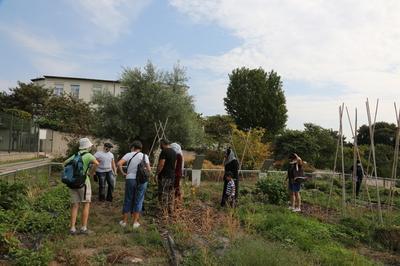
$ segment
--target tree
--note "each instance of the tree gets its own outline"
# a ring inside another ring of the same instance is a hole
[[[171,72],[166,72],[158,71],[152,63],[148,63],[143,70],[139,68],[129,69],[125,69],[122,75],[121,82],[128,89],[119,96],[114,96],[107,94],[96,95],[93,102],[97,105],[96,114],[100,122],[99,121],[96,131],[100,136],[111,138],[119,144],[121,151],[126,151],[130,143],[135,139],[140,139],[144,144],[144,150],[149,149],[156,134],[154,124],[161,120],[164,123],[168,117],[168,123],[166,129],[166,136],[171,140],[180,142],[185,147],[194,146],[202,142],[203,132],[200,122],[201,118],[194,110],[193,98],[188,93],[186,82],[187,80],[185,70],[179,66],[175,66]]]
[[[210,116],[205,118],[204,123],[204,130],[208,138],[212,145],[216,145],[217,151],[220,151],[224,144],[229,143],[232,130],[232,124],[234,123],[233,118],[227,115],[216,115]]]
[[[276,137],[273,144],[274,150],[274,155],[276,160],[286,160],[291,153],[297,153],[301,158],[309,163],[313,164],[315,158],[315,154],[318,153],[319,147],[315,142],[315,140],[310,135],[303,131],[297,130],[285,130],[284,132]]]
[[[381,144],[393,146],[395,145],[395,141],[396,131],[397,130],[396,125],[392,123],[382,122],[377,122],[375,125],[374,138],[375,144]],[[362,125],[359,129],[357,136],[358,144],[361,145],[370,145],[370,137],[369,126],[366,125]]]
[[[48,101],[44,111],[40,117],[35,120],[41,128],[47,128],[59,131],[73,133],[83,135],[93,133],[93,126],[95,118],[89,104],[80,99],[78,99],[70,95],[64,94],[60,96],[52,96]]]
[[[270,145],[262,142],[263,137],[265,134],[265,129],[259,128],[255,128],[248,132],[240,130],[235,126],[233,126],[232,131],[232,140],[233,144],[232,148],[234,148],[239,161],[243,158],[242,169],[260,169],[265,159],[269,158],[271,154]],[[247,147],[245,146],[247,141]]]
[[[18,109],[30,113],[35,118],[42,115],[50,98],[51,94],[50,90],[38,85],[32,83],[26,84],[27,83],[18,82],[18,86],[14,88],[10,89],[10,93],[2,93],[2,96],[0,98],[2,102],[1,107],[11,109]]]
[[[234,119],[239,128],[246,130],[258,127],[265,128],[269,136],[278,133],[284,129],[287,119],[286,99],[282,87],[281,79],[276,72],[272,71],[268,73],[261,68],[253,69],[243,67],[233,70],[229,77],[230,80],[227,91],[227,95],[224,101],[226,110]]]
[[[305,130],[304,131],[307,135],[313,139],[314,143],[318,146],[318,150],[313,154],[313,163],[316,167],[324,169],[329,169],[333,167],[336,148],[338,136],[338,132],[334,131],[331,129],[326,129],[314,124],[310,123],[304,123]]]
[[[322,169],[332,169],[335,156],[338,134],[337,132],[329,129],[325,129],[317,125],[310,123],[305,123],[304,126],[305,127],[304,131],[294,130],[286,130],[275,138],[274,145],[274,152],[276,160],[286,160],[290,154],[294,152],[298,154],[307,162],[315,167]]]

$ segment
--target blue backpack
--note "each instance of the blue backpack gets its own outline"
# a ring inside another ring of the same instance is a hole
[[[64,170],[61,177],[61,181],[69,187],[69,188],[74,189],[78,189],[84,187],[85,187],[85,195],[86,193],[86,185],[85,183],[87,175],[87,172],[90,167],[88,165],[88,167],[85,172],[84,169],[84,164],[82,158],[87,152],[83,152],[81,155],[79,152],[73,156],[75,157],[65,165]]]

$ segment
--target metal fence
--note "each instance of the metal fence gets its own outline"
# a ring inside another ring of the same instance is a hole
[[[0,113],[0,151],[17,152],[36,152],[38,148],[39,128],[34,124],[32,120],[28,120],[22,119],[11,114],[5,113]]]

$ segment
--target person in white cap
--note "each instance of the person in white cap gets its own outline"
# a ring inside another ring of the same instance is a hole
[[[81,188],[77,189],[70,189],[72,207],[71,209],[71,213],[70,234],[73,235],[80,233],[81,234],[89,234],[90,232],[87,227],[88,220],[90,207],[91,197],[91,186],[89,177],[93,177],[95,173],[97,167],[99,163],[94,156],[90,153],[90,149],[93,145],[88,138],[81,138],[79,141],[79,153],[81,156],[83,164],[83,170],[86,174],[85,186]],[[79,232],[75,228],[80,202],[83,206],[81,221],[81,228]],[[73,159],[76,155],[73,155],[63,163],[66,164]]]

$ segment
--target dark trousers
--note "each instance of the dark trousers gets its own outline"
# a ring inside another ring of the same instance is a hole
[[[159,201],[161,204],[162,208],[163,208],[168,211],[169,215],[173,212],[174,200],[174,192],[175,192],[174,188],[174,184],[175,178],[173,177],[164,177],[158,176],[158,197]]]
[[[358,196],[361,188],[362,182],[362,178],[358,178],[356,182],[356,196]]]
[[[224,176],[224,183],[222,196],[221,203],[220,202],[221,207],[223,207],[225,206],[227,202],[226,191],[228,183]],[[234,200],[236,204],[237,202],[239,191],[239,182],[238,177],[237,179],[233,179],[235,184],[235,193]]]
[[[104,201],[106,200],[112,202],[113,198],[112,194],[115,186],[115,179],[113,174],[112,171],[108,171],[110,172],[96,172],[97,177],[98,175],[99,187],[99,199],[100,201]],[[106,191],[106,184],[107,186],[107,194]]]

